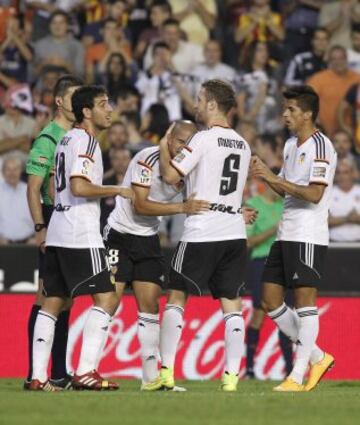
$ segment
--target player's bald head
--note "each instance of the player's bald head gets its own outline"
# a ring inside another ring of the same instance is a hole
[[[190,136],[191,136],[198,131],[198,130],[196,126],[192,121],[188,120],[178,120],[177,122],[176,120],[174,127],[172,131],[172,136],[176,136],[180,133],[188,133],[190,138]]]

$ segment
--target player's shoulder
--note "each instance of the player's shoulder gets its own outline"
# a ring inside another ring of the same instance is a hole
[[[133,161],[135,162],[139,162],[143,164],[144,164],[150,168],[152,168],[158,161],[160,157],[160,151],[159,146],[153,146],[155,147],[151,147],[143,149],[134,156]]]
[[[332,143],[330,139],[324,134],[320,131],[316,130],[311,137],[312,145],[317,159],[327,159],[329,155],[334,156],[336,156],[336,153]]]

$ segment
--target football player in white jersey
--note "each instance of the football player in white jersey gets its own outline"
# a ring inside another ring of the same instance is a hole
[[[160,152],[158,146],[144,149],[135,156],[130,163],[123,181],[123,186],[132,188],[135,194],[134,205],[127,199],[117,197],[115,207],[108,219],[108,224],[104,229],[104,239],[109,250],[109,261],[113,269],[118,294],[120,302],[126,283],[131,283],[136,298],[138,310],[138,337],[140,344],[143,370],[142,385],[142,390],[153,390],[153,383],[158,375],[158,360],[160,325],[159,320],[159,302],[164,282],[164,265],[158,234],[161,216],[184,213],[189,214],[199,214],[209,209],[209,202],[194,199],[194,195],[190,196],[185,202],[175,203],[169,203],[183,188],[183,182],[179,181],[176,185],[167,185],[160,176],[159,163]],[[186,142],[197,130],[196,126],[190,121],[178,121],[173,126],[169,135],[169,149],[171,157],[175,157],[186,144]]]
[[[98,390],[119,388],[117,384],[103,379],[96,370],[109,323],[118,303],[114,287],[110,279],[110,272],[100,231],[100,210],[99,201],[101,197],[120,195],[130,197],[134,194],[130,189],[117,186],[102,186],[103,170],[101,151],[96,137],[100,130],[110,127],[112,108],[109,104],[108,97],[104,88],[96,86],[83,86],[75,91],[72,97],[72,109],[76,119],[77,127],[67,132],[56,148],[55,157],[55,196],[54,209],[47,232],[46,243],[46,264],[44,278],[44,290],[45,299],[37,316],[34,330],[33,351],[33,374],[29,389],[36,391],[58,391],[56,387],[49,382],[47,374],[48,363],[54,336],[55,324],[67,298],[86,294],[90,294],[95,302],[87,318],[83,333],[83,340],[79,363],[73,382],[73,388],[78,389]]]
[[[225,322],[225,370],[222,380],[221,389],[225,391],[236,391],[239,370],[244,348],[244,339],[245,329],[241,309],[240,291],[243,285],[246,257],[246,238],[245,221],[242,212],[242,199],[244,187],[247,179],[251,153],[248,143],[228,125],[227,113],[236,105],[235,94],[230,85],[220,80],[209,80],[202,84],[196,104],[196,120],[208,129],[197,132],[177,156],[171,159],[167,144],[162,141],[160,147],[160,162],[162,178],[170,184],[176,184],[184,178],[187,194],[196,192],[199,197],[210,202],[210,210],[198,216],[188,216],[185,221],[184,231],[173,258],[171,266],[168,298],[161,326],[160,351],[162,365],[158,382],[165,388],[171,389],[174,385],[174,366],[177,347],[182,332],[184,307],[189,293],[199,293],[203,287],[207,285],[213,297],[220,300]]]
[[[337,156],[330,140],[316,128],[315,124],[319,109],[319,97],[310,86],[300,86],[295,88],[290,88],[284,92],[285,103],[283,115],[287,127],[293,135],[286,143],[284,149],[284,161],[282,169],[278,176],[272,173],[266,165],[257,157],[252,158],[251,171],[254,176],[263,178],[276,192],[285,197],[283,215],[278,229],[277,238],[271,248],[262,277],[264,284],[262,304],[264,308],[282,331],[297,345],[295,363],[292,371],[283,383],[274,388],[275,391],[311,391],[334,363],[334,358],[320,349],[316,344],[319,328],[319,319],[316,305],[317,289],[321,281],[329,238],[328,221],[328,214],[330,198],[336,166]],[[295,312],[284,303],[284,293],[287,288],[294,288]],[[310,362],[310,376],[305,386],[303,380]]]

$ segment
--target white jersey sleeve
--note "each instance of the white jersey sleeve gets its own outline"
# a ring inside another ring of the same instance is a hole
[[[203,138],[202,135],[203,132],[199,132],[194,135],[188,142],[184,147],[181,152],[170,161],[171,165],[178,171],[180,175],[185,176],[189,174],[194,168],[200,160],[203,154],[204,146],[207,147],[202,141]]]
[[[320,184],[327,186],[332,178],[330,163],[331,157],[330,147],[325,141],[323,137],[316,132],[313,137],[316,138],[314,157],[312,161],[310,172],[310,179],[309,184],[313,183]]]
[[[73,150],[73,159],[70,171],[70,178],[76,177],[80,177],[84,178],[93,183],[94,183],[95,156],[95,152],[97,145],[97,140],[93,137],[88,137],[86,133],[83,133],[80,142],[74,145]]]
[[[131,184],[138,186],[140,186],[146,188],[150,188],[151,186],[153,175],[153,171],[152,167],[143,160],[139,159],[134,162],[134,163],[134,164],[131,170]]]

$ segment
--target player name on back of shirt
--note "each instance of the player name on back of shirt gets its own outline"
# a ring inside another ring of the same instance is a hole
[[[218,146],[221,147],[229,148],[234,149],[246,149],[246,146],[244,142],[245,141],[233,139],[227,139],[220,137],[218,139]]]

